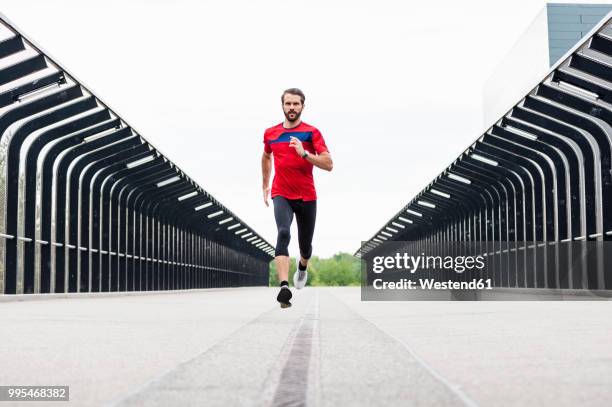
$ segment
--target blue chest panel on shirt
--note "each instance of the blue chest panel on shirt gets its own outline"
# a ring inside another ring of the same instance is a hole
[[[312,132],[285,132],[280,135],[277,139],[268,141],[270,144],[274,143],[285,142],[289,143],[290,141],[290,137],[294,137],[298,138],[301,142],[312,142]]]

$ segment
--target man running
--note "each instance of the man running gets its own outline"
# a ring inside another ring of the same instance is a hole
[[[274,207],[274,214],[278,231],[275,258],[280,286],[280,290],[277,299],[282,308],[290,307],[292,295],[288,285],[290,228],[295,213],[297,223],[300,257],[297,270],[293,279],[295,289],[300,289],[305,286],[307,279],[307,266],[312,253],[312,244],[316,215],[316,194],[312,172],[313,166],[329,171],[333,169],[333,162],[320,131],[314,127],[301,121],[300,117],[304,107],[305,96],[302,91],[296,88],[284,90],[281,98],[285,121],[266,130],[264,134],[264,152],[262,158],[263,192],[264,203],[269,207],[268,198],[271,194]],[[275,173],[271,190],[269,185],[273,155]]]

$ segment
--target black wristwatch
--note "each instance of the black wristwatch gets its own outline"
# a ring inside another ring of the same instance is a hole
[[[300,156],[303,158],[307,158],[308,156],[308,151],[305,150],[303,154]]]

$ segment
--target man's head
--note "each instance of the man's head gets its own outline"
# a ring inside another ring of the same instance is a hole
[[[305,98],[304,94],[300,89],[296,88],[291,88],[284,91],[281,97],[284,114],[288,122],[296,122],[300,118],[304,105]]]

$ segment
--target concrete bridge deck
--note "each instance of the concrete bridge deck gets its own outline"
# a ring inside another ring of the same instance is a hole
[[[70,402],[18,402],[13,405],[132,406],[241,406],[245,405],[410,406],[608,406],[612,401],[612,305],[608,302],[360,302],[359,288],[309,288],[294,294],[294,307],[282,311],[275,302],[275,288],[213,289],[138,295],[94,296],[0,302],[0,385],[70,385]]]

